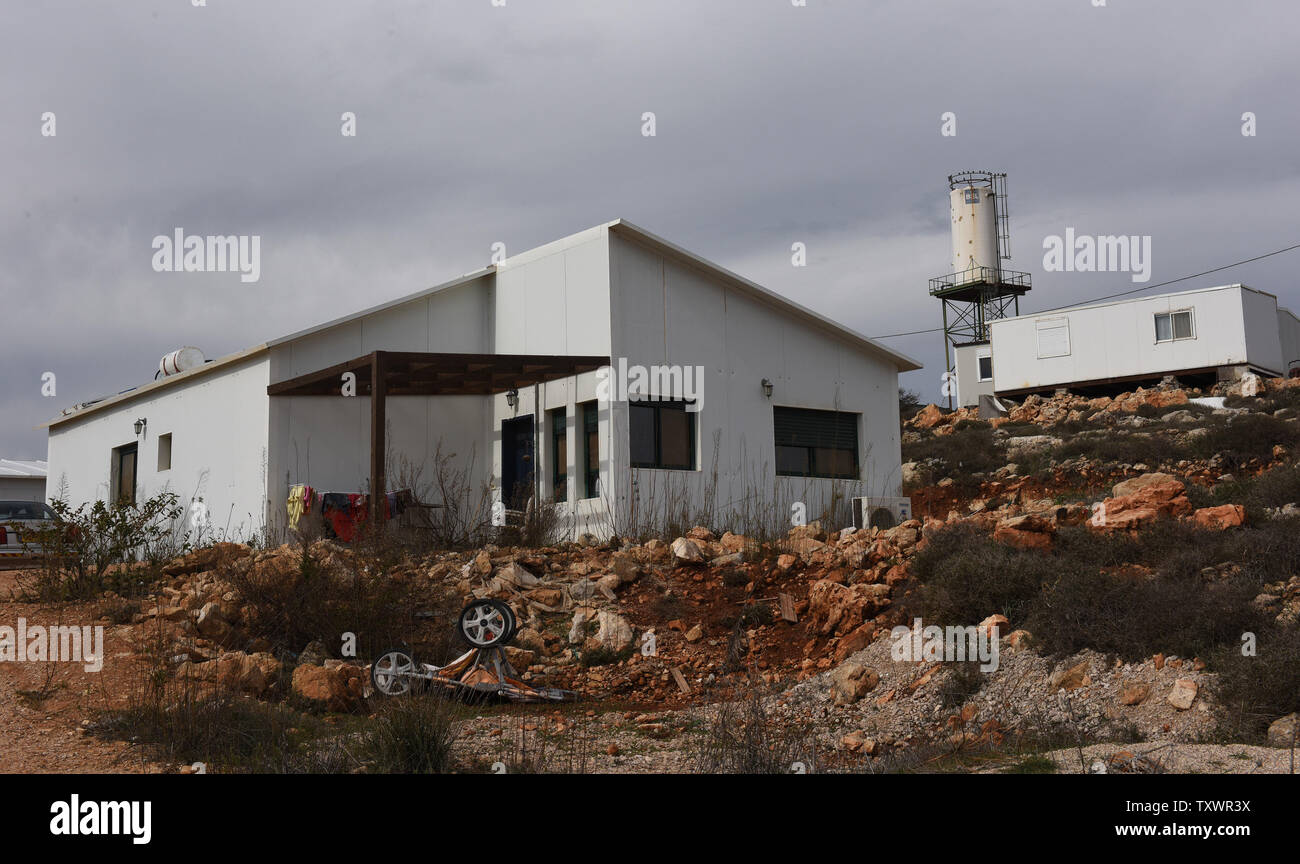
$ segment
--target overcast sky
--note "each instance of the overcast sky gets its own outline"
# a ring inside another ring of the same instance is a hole
[[[516,252],[614,218],[625,218],[870,336],[938,327],[941,309],[927,294],[927,279],[951,270],[946,176],[964,168],[1009,174],[1013,266],[1034,276],[1025,312],[1137,287],[1126,273],[1047,273],[1043,267],[1043,237],[1065,233],[1150,235],[1153,284],[1300,243],[1300,5],[1290,0],[1106,0],[862,0],[633,1],[443,0],[368,3],[228,0],[111,3],[43,1],[0,10],[0,457],[45,458],[44,423],[68,405],[150,381],[163,353],[188,344],[214,357],[440,282],[488,263],[494,241]],[[155,273],[151,240],[179,227],[188,233],[261,235],[261,281],[247,285],[235,274]],[[1299,250],[1162,290],[1244,282],[1300,308]],[[940,334],[887,340],[927,366],[901,382],[937,401],[944,357]],[[791,266],[793,242],[807,243],[808,267]],[[356,137],[340,134],[342,113],[357,115]],[[57,374],[57,395],[42,397],[44,372]],[[656,136],[642,136],[642,113],[656,114]],[[956,136],[941,135],[943,113],[956,114]],[[56,136],[41,135],[45,112],[54,113]],[[1245,112],[1256,115],[1256,135],[1241,134]]]

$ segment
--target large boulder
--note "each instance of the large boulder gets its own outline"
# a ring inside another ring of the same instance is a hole
[[[1294,712],[1272,722],[1268,727],[1267,738],[1269,746],[1284,748],[1292,748],[1297,742],[1297,730],[1298,714]]]
[[[1127,530],[1141,527],[1162,516],[1184,516],[1190,514],[1193,509],[1183,483],[1170,475],[1156,472],[1143,475],[1114,485],[1113,496],[1103,501],[1091,521],[1092,526],[1104,530]]]
[[[1218,530],[1242,526],[1245,521],[1245,511],[1243,506],[1235,504],[1225,504],[1223,505],[1198,509],[1191,515],[1196,524],[1209,529]]]
[[[209,662],[216,664],[216,682],[233,690],[250,692],[256,695],[263,695],[273,686],[280,673],[281,665],[275,657],[265,652],[250,654],[240,651],[224,653],[217,660]]]
[[[607,610],[601,610],[597,616],[598,629],[594,639],[603,647],[612,652],[619,653],[625,651],[633,644],[634,636],[631,626],[620,614]]]
[[[890,585],[878,583],[859,583],[851,587],[824,578],[814,583],[810,590],[809,607],[813,627],[823,636],[846,634],[858,628],[868,617],[873,616],[889,604]]]
[[[704,559],[698,544],[694,540],[684,537],[679,537],[671,544],[671,552],[675,559],[681,562],[694,563],[701,563]]]
[[[1183,491],[1183,484],[1172,475],[1160,472],[1150,472],[1115,484],[1112,489],[1112,497],[1119,498],[1131,496],[1149,487],[1177,483],[1179,492]]]
[[[1167,696],[1167,702],[1178,710],[1186,710],[1190,709],[1198,693],[1198,685],[1190,679],[1177,679],[1171,691]]]
[[[530,589],[536,587],[539,583],[539,579],[521,565],[512,561],[497,569],[495,578],[506,584],[522,589]]]
[[[215,642],[222,642],[232,635],[232,627],[222,614],[218,602],[208,602],[201,607],[196,616],[195,625],[200,635]]]
[[[234,543],[220,542],[207,547],[200,548],[165,565],[162,570],[163,574],[169,576],[185,575],[210,570],[249,556],[252,551],[246,546]]]
[[[844,663],[830,673],[831,687],[831,695],[836,705],[854,704],[878,685],[879,677],[875,670],[862,664],[854,663]]]
[[[1021,548],[1045,549],[1050,547],[1056,530],[1051,521],[1039,516],[1026,514],[1002,519],[993,533],[994,540]]]
[[[361,666],[330,661],[328,665],[299,664],[294,670],[292,677],[292,688],[298,696],[323,706],[329,711],[347,711],[356,707],[363,700],[366,672]]]
[[[910,421],[911,425],[917,428],[924,429],[931,428],[942,422],[944,416],[942,411],[935,404],[931,403],[922,408]]]

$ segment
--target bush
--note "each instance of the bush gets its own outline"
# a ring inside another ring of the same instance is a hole
[[[1096,461],[1120,464],[1146,463],[1156,465],[1175,456],[1169,440],[1150,434],[1131,434],[1112,430],[1100,435],[1081,435],[1068,438],[1053,454],[1059,460],[1081,457]]]
[[[1247,579],[1234,579],[1221,583],[1208,583],[1197,575],[1192,577],[1096,570],[1083,566],[1070,568],[1046,588],[1026,624],[1047,653],[1063,657],[1087,648],[1130,661],[1140,661],[1158,652],[1206,658],[1220,645],[1239,638],[1240,634],[1258,623],[1258,614],[1248,605],[1256,593]]]
[[[314,736],[323,730],[315,728],[318,721],[280,704],[265,703],[218,689],[202,690],[194,683],[180,683],[133,693],[124,709],[100,712],[90,730],[101,737],[128,741],[145,749],[153,758],[186,764],[202,763],[205,773],[233,772],[264,773],[337,773],[352,768],[341,749],[321,749]]]
[[[164,492],[138,503],[96,501],[73,508],[64,500],[54,499],[50,505],[58,519],[40,528],[24,528],[25,542],[40,547],[43,553],[42,568],[35,581],[23,586],[30,599],[41,601],[79,600],[92,598],[109,589],[126,596],[136,595],[154,573],[140,574],[137,563],[157,564],[189,550],[188,541],[176,541],[176,524],[184,512],[176,493]]]
[[[1198,507],[1230,503],[1243,505],[1246,509],[1249,522],[1259,524],[1270,518],[1267,511],[1272,508],[1278,508],[1290,503],[1300,504],[1300,466],[1290,465],[1279,465],[1254,477],[1243,477],[1230,481],[1220,482],[1209,488],[1196,486],[1189,487],[1189,496]]]
[[[1053,574],[1052,558],[1038,553],[1028,554],[996,542],[974,526],[962,525],[935,534],[912,560],[909,570],[919,583],[919,612],[926,624],[968,626],[996,613],[1004,614],[1011,622],[1022,622],[1040,593],[1041,584]]]
[[[1202,458],[1211,458],[1217,454],[1221,456],[1228,467],[1236,468],[1253,459],[1259,459],[1266,462],[1271,460],[1274,445],[1279,444],[1291,448],[1300,440],[1300,431],[1295,424],[1274,417],[1269,414],[1251,413],[1233,417],[1227,422],[1209,427],[1208,433],[1191,442],[1189,449],[1193,455]]]
[[[296,573],[286,575],[270,567],[223,567],[220,576],[234,586],[245,602],[245,628],[250,635],[266,638],[275,647],[297,652],[312,641],[337,646],[343,632],[356,633],[358,656],[374,656],[384,649],[409,641],[417,625],[412,614],[422,606],[410,580],[398,577],[393,569],[367,555],[340,556],[347,564],[331,568],[324,567],[304,544]],[[435,609],[437,619],[454,620],[454,610],[444,605]]]
[[[1270,623],[1257,631],[1256,653],[1252,656],[1243,655],[1241,634],[1232,642],[1221,647],[1211,658],[1211,666],[1221,674],[1215,697],[1225,709],[1220,732],[1239,740],[1263,740],[1268,724],[1279,717],[1300,710],[1300,631],[1295,626],[1283,627]]]
[[[435,694],[402,697],[388,700],[365,735],[365,745],[369,769],[379,773],[392,774],[447,774],[451,767],[451,748],[459,733],[461,718],[460,706],[450,700]]]
[[[971,485],[974,479],[972,475],[994,471],[1006,464],[1005,454],[994,442],[992,429],[988,424],[978,423],[942,436],[932,435],[923,438],[919,441],[903,446],[903,461],[924,461],[933,459],[943,464],[945,473],[963,486]]]
[[[788,774],[796,772],[798,762],[806,773],[813,773],[816,766],[816,748],[812,736],[781,726],[768,713],[763,704],[762,697],[756,693],[750,695],[742,702],[723,702],[713,708],[702,737],[694,748],[693,761],[696,772],[711,774]]]
[[[1138,661],[1161,651],[1206,659],[1223,646],[1237,646],[1243,631],[1257,631],[1267,623],[1251,602],[1266,583],[1286,579],[1300,568],[1300,536],[1286,520],[1227,532],[1206,531],[1188,523],[1164,521],[1135,536],[1103,536],[1082,527],[1062,528],[1052,551],[1021,550],[1001,545],[972,526],[958,526],[933,535],[910,567],[920,584],[916,594],[919,614],[927,624],[969,626],[996,612],[1005,615],[1015,627],[1026,627],[1049,654],[1062,655],[1090,649]]]

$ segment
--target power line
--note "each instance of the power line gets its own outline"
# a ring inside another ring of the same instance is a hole
[[[1029,314],[1039,314],[1066,309],[1128,295],[1169,285],[1218,272],[1238,266],[1299,249],[1300,243],[1277,250],[1201,272],[1180,277],[1152,285],[1145,285],[1138,288],[1042,310]],[[944,328],[939,327],[872,337],[874,339],[881,339],[937,332],[942,332]]]

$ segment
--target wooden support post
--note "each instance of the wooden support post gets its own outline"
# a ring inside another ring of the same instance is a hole
[[[376,350],[371,356],[371,424],[370,447],[370,518],[381,524],[384,518],[384,498],[386,491],[385,463],[386,445],[385,437],[386,425],[386,352]]]

